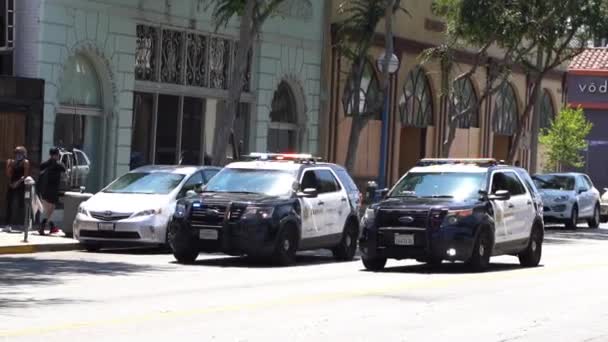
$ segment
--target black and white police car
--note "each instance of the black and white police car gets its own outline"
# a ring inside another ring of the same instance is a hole
[[[337,260],[352,260],[356,252],[359,233],[359,215],[361,196],[355,184],[344,168],[334,164],[317,162],[312,156],[300,154],[258,154],[250,154],[251,161],[237,162],[228,165],[211,180],[200,194],[181,200],[178,204],[169,232],[169,241],[175,258],[182,263],[193,263],[200,252],[221,252],[231,255],[247,255],[255,257],[271,257],[277,264],[288,265],[294,262],[298,250],[330,249]]]
[[[384,193],[381,201],[367,209],[362,220],[362,236],[360,240],[363,265],[370,270],[382,270],[388,259],[414,259],[432,264],[440,264],[443,260],[454,261],[465,261],[477,272],[487,268],[491,256],[506,255],[518,256],[521,264],[528,267],[538,266],[541,258],[544,230],[542,201],[529,175],[524,169],[503,165],[492,159],[423,159],[397,182],[391,190]]]

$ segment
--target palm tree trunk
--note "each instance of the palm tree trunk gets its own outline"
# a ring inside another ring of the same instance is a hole
[[[217,116],[213,146],[213,164],[223,166],[226,162],[226,156],[230,138],[233,128],[243,89],[245,76],[249,61],[248,56],[253,44],[253,41],[259,30],[259,24],[254,20],[256,0],[247,0],[244,14],[241,18],[239,38],[237,54],[235,64],[231,71],[230,85],[228,92],[228,97],[221,115]]]

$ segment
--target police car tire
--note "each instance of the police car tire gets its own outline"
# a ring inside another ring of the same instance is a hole
[[[587,221],[588,223],[589,228],[595,229],[599,228],[601,222],[600,213],[600,208],[599,204],[596,204],[594,211],[593,217]]]
[[[289,224],[281,229],[274,252],[272,256],[272,259],[275,264],[279,266],[288,266],[294,264],[296,256],[298,240],[298,234],[296,229],[293,225]]]
[[[472,255],[468,262],[468,266],[475,272],[482,272],[486,270],[489,265],[490,258],[491,254],[492,242],[492,238],[489,229],[482,229],[478,236],[474,246]]]
[[[520,263],[523,267],[536,267],[540,262],[542,254],[542,245],[543,235],[541,230],[538,225],[534,225],[531,234],[529,243],[525,250],[521,252],[518,256]]]
[[[183,229],[178,223],[172,223],[169,228],[168,238],[170,247],[173,254],[178,263],[183,264],[190,264],[194,263],[198,256],[199,252],[197,248],[193,244],[191,240],[190,234]]]
[[[369,258],[363,257],[362,260],[363,264],[367,270],[372,271],[379,271],[383,270],[386,264],[387,260],[386,258],[379,257]]]
[[[358,232],[357,225],[352,220],[348,220],[346,224],[339,245],[332,249],[332,253],[335,259],[339,261],[349,261],[353,260],[356,253]]]

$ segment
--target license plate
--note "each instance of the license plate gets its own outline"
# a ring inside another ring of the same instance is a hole
[[[114,223],[99,223],[98,226],[99,231],[113,231],[115,230],[115,226]]]
[[[213,229],[201,229],[199,232],[199,238],[203,240],[217,240],[218,238],[218,231]]]
[[[394,241],[395,245],[406,246],[410,246],[415,244],[414,235],[412,234],[395,234],[394,237]]]

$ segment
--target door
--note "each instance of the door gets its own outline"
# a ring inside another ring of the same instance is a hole
[[[317,198],[301,198],[302,224],[302,239],[312,238],[322,236],[324,233],[324,222],[323,207],[320,203],[324,204],[321,198],[317,197]],[[315,189],[319,192],[319,187],[316,175],[314,170],[310,169],[303,172],[300,182],[300,187],[302,191],[306,189]]]
[[[16,146],[25,146],[26,128],[26,117],[25,113],[6,113],[2,112],[0,115],[0,195],[0,222],[3,222],[6,214],[6,199],[8,187],[7,177],[5,173],[6,165],[6,160],[14,158],[14,150]]]
[[[593,195],[591,191],[591,187],[589,185],[583,177],[584,176],[576,176],[576,186],[577,196],[579,200],[579,217],[587,218],[592,216],[594,207],[593,199]]]
[[[534,218],[533,201],[531,195],[528,191],[519,177],[514,171],[504,172],[505,179],[507,182],[507,190],[511,193],[511,198],[508,204],[511,210],[513,217],[512,223],[510,222],[511,226],[507,228],[508,234],[508,240],[519,240],[529,238]]]
[[[490,201],[494,209],[495,232],[495,243],[501,243],[507,241],[509,233],[509,227],[511,226],[512,222],[513,211],[509,201],[497,200]],[[508,190],[503,172],[493,172],[492,179],[490,186],[491,192],[489,193],[494,194],[499,191]]]
[[[323,219],[326,231],[325,234],[332,235],[341,235],[343,230],[346,218],[348,205],[348,198],[339,183],[334,173],[329,169],[316,169],[315,172],[319,186],[319,204],[323,210]]]

